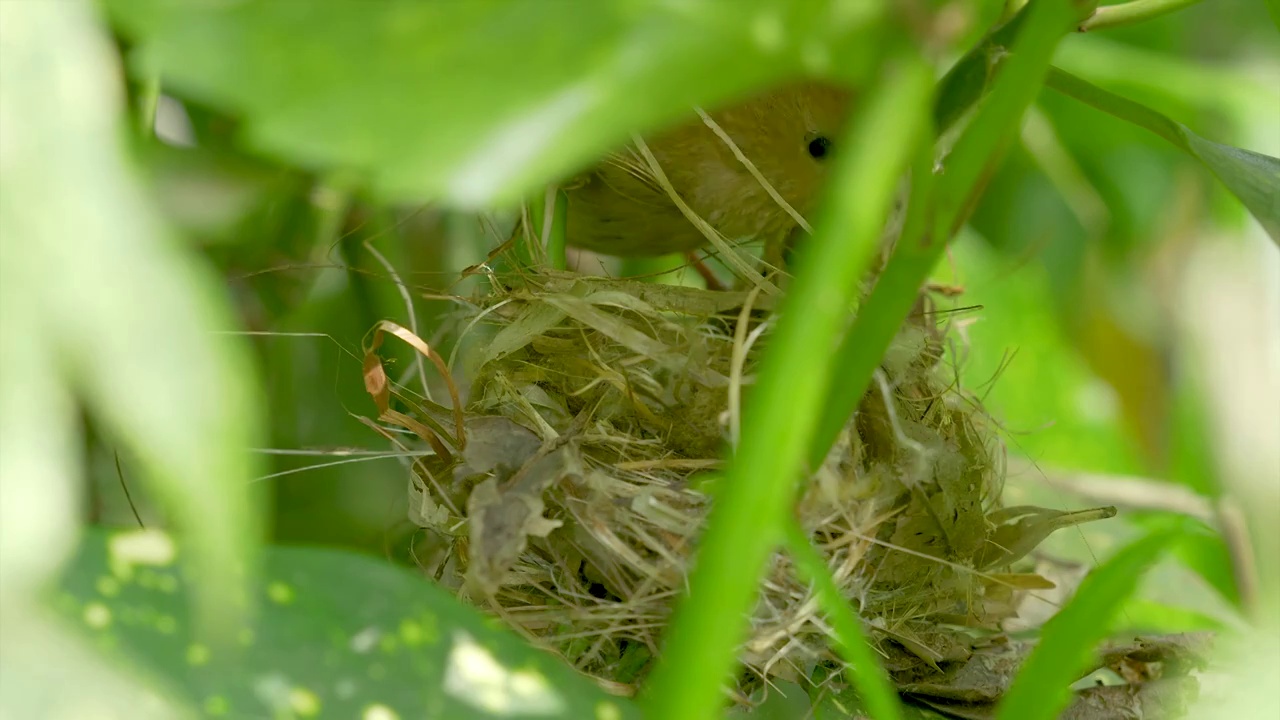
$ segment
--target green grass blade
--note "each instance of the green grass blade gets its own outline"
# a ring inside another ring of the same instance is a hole
[[[551,222],[550,227],[545,230],[544,244],[550,264],[555,270],[567,270],[566,239],[567,195],[556,187],[552,209]]]
[[[1213,142],[1198,136],[1185,126],[1146,106],[1115,94],[1059,69],[1052,68],[1045,84],[1057,91],[1102,111],[1151,131],[1200,161],[1233,193],[1259,222],[1274,241],[1280,244],[1280,160],[1269,156]]]
[[[1179,536],[1180,531],[1164,529],[1156,531],[1129,545],[1085,578],[1071,602],[1044,626],[1039,644],[1024,664],[999,706],[997,720],[1053,720],[1070,702],[1070,684],[1077,680],[1095,645],[1103,639],[1125,601],[1133,594],[1142,575]]]
[[[1068,33],[1075,13],[1066,0],[1039,0],[1026,10],[1025,20],[1019,20],[1011,56],[1002,64],[989,96],[956,143],[937,181],[930,179],[931,157],[914,164],[912,195],[901,240],[837,353],[837,363],[843,382],[834,385],[808,457],[811,467],[819,464],[865,393],[874,371],[914,303],[918,293],[945,248],[947,239],[962,223],[981,189],[981,180],[992,169],[997,152],[1016,134],[1017,123],[1038,92],[1058,41]]]
[[[841,594],[823,557],[812,544],[801,526],[792,517],[786,525],[787,546],[797,569],[803,579],[815,586],[819,605],[826,614],[837,640],[837,650],[841,658],[847,665],[846,672],[852,685],[857,689],[866,708],[876,720],[900,720],[902,712],[896,692],[886,672],[868,643],[857,615],[850,604]]]
[[[859,278],[868,267],[893,198],[896,184],[925,131],[932,72],[915,56],[900,58],[872,91],[848,138],[877,138],[877,142],[850,142],[812,239],[800,254],[796,279],[764,357],[746,411],[738,454],[731,462],[710,516],[690,582],[691,596],[678,607],[667,635],[663,656],[646,691],[650,716],[672,720],[713,718],[722,701],[722,687],[734,665],[765,560],[782,538],[782,528],[793,501],[796,475],[801,466],[834,368],[830,351],[843,324]]]
[[[526,266],[532,266],[544,261],[555,270],[567,269],[566,239],[567,196],[557,186],[549,185],[544,191],[527,203],[529,223],[528,233],[521,233],[517,240],[515,249]],[[529,247],[536,244],[537,248]]]

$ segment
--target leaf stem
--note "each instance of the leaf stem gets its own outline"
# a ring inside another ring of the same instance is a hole
[[[1088,32],[1144,22],[1185,8],[1200,2],[1202,0],[1136,0],[1127,3],[1098,7],[1090,17],[1079,25],[1079,32]]]

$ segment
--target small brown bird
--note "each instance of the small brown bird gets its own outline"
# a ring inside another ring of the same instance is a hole
[[[851,93],[841,86],[809,81],[783,86],[690,120],[643,140],[676,194],[697,215],[731,241],[752,238],[778,244],[801,224],[768,190],[716,130],[722,132],[776,192],[801,218],[812,211],[850,106]],[[639,256],[692,251],[708,243],[706,237],[673,202],[639,146],[631,144],[565,185],[568,202],[565,239],[570,245],[608,255]]]

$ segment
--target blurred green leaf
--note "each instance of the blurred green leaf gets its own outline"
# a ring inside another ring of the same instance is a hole
[[[224,646],[212,646],[193,634],[188,606],[191,587],[170,563],[122,562],[121,549],[170,541],[156,531],[111,532],[89,531],[53,599],[54,606],[115,662],[136,663],[208,716],[246,717],[425,718],[537,717],[574,719],[639,717],[629,702],[608,696],[552,656],[536,650],[435,585],[383,561],[347,552],[298,548],[268,548],[261,579],[251,585],[250,598],[260,608],[253,621],[231,631]]]
[[[115,19],[139,44],[138,68],[161,74],[165,87],[244,116],[246,140],[257,149],[290,157],[312,168],[343,167],[361,170],[383,197],[400,200],[442,197],[468,207],[513,201],[524,191],[569,172],[636,132],[676,118],[694,104],[713,104],[784,77],[802,73],[839,74],[853,80],[871,71],[878,41],[863,36],[883,3],[832,3],[825,0],[661,3],[648,0],[585,2],[529,0],[434,2],[327,3],[320,9],[308,3],[255,0],[233,3],[197,3],[168,0],[109,0]]]
[[[1050,74],[1047,84],[1054,89],[1103,111],[1149,130],[1201,161],[1250,211],[1276,243],[1280,245],[1280,160],[1265,155],[1220,144],[1202,138],[1183,125],[1154,110],[1105,90],[1066,72],[1055,68]]]
[[[0,205],[0,306],[3,310],[3,392],[4,462],[4,547],[24,553],[24,564],[59,564],[58,546],[73,536],[64,526],[78,514],[79,450],[66,441],[78,434],[77,399],[105,431],[136,455],[155,495],[164,500],[191,547],[192,566],[206,580],[197,596],[204,621],[230,621],[239,608],[229,601],[247,569],[257,528],[248,481],[258,473],[247,449],[257,444],[260,422],[254,407],[256,379],[244,345],[215,333],[234,326],[212,275],[159,222],[123,149],[122,105],[113,49],[86,2],[5,3],[0,84],[0,169],[4,190]],[[58,529],[58,543],[36,541],[50,528]]]
[[[986,410],[999,420],[1011,453],[1056,467],[1134,474],[1143,471],[1135,443],[1126,436],[1114,390],[1090,370],[1056,321],[1053,289],[1047,269],[1039,265],[1021,265],[1021,260],[1005,260],[971,232],[965,232],[951,246],[951,257],[958,274],[953,276],[942,265],[934,276],[943,282],[966,288],[957,305],[982,308],[955,315],[959,343],[954,351],[961,370],[961,385],[980,397]]]
[[[1070,703],[1070,684],[1078,679],[1097,643],[1104,638],[1123,603],[1133,594],[1142,575],[1178,536],[1178,532],[1165,529],[1150,534],[1126,547],[1087,576],[1070,602],[1042,628],[1040,641],[1020,670],[1008,692],[999,703],[998,720],[1051,720]]]

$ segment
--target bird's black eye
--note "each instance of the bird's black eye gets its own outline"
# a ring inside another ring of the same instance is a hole
[[[808,152],[814,159],[824,159],[831,151],[831,142],[827,137],[820,136],[815,138],[808,143]]]

